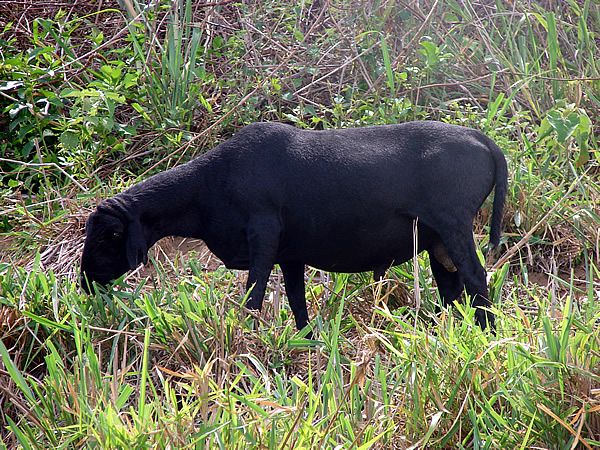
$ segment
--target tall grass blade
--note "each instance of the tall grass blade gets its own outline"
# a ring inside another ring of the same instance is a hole
[[[556,24],[555,13],[549,12],[545,15],[547,30],[547,46],[551,76],[557,78],[559,77],[558,68],[558,63],[560,52]],[[559,81],[555,79],[556,80],[552,80],[552,89],[554,98],[563,98],[560,88]]]
[[[138,414],[143,424],[146,420],[146,395],[148,379],[148,364],[149,356],[150,334],[150,328],[148,325],[145,329],[144,336],[143,355],[141,371],[140,376],[140,383],[139,387],[140,391],[138,402]]]
[[[34,411],[39,412],[36,407],[37,403],[34,392],[31,389],[28,383],[10,357],[9,353],[1,339],[0,342],[0,354],[2,361],[12,380],[18,387],[20,391],[25,397],[29,403],[33,408]]]
[[[392,97],[396,96],[395,82],[394,78],[394,74],[392,66],[390,57],[389,50],[385,36],[382,33],[380,43],[381,41],[381,48],[384,65],[385,70],[386,74],[386,80],[388,88]]]

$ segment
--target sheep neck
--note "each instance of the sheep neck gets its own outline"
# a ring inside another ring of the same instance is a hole
[[[132,207],[133,215],[141,220],[148,248],[163,237],[170,236],[201,238],[203,226],[199,219],[202,208],[201,193],[204,182],[202,172],[198,166],[193,167],[188,163],[158,174],[141,183],[134,186],[122,194]]]

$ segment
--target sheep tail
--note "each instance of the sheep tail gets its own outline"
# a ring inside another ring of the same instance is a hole
[[[492,140],[488,138],[487,143],[494,161],[495,169],[495,189],[493,205],[493,210],[490,227],[490,249],[499,245],[502,226],[503,210],[508,187],[508,172],[506,159],[502,151]]]

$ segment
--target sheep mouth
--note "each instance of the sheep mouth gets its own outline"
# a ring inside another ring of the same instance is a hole
[[[84,291],[89,294],[95,292],[94,283],[97,285],[106,286],[117,277],[106,274],[100,274],[96,273],[94,274],[82,272],[81,275],[80,284]]]

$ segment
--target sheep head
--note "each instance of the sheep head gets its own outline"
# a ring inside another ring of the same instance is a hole
[[[135,268],[141,263],[147,263],[147,246],[140,220],[130,210],[122,200],[115,198],[103,201],[89,217],[86,223],[86,236],[81,263],[81,284],[83,289],[89,293],[93,291],[93,282],[104,285],[119,277],[128,271]]]

